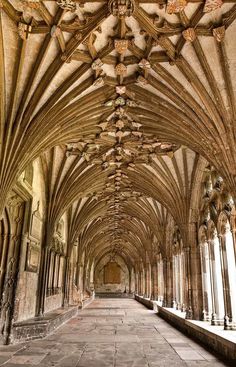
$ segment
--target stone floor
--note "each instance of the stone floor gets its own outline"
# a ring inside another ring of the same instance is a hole
[[[0,346],[0,365],[8,367],[25,366],[34,366],[45,367],[49,366],[66,367],[180,367],[210,367],[227,366],[226,362],[220,360],[212,353],[175,329],[155,314],[134,300],[128,299],[96,299],[88,307],[81,311],[77,317],[72,319],[53,334],[44,339],[19,345]]]

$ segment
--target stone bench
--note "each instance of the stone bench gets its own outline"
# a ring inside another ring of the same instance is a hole
[[[158,315],[175,327],[194,339],[196,339],[223,356],[229,360],[236,361],[236,331],[223,330],[223,326],[213,326],[209,323],[204,321],[192,320],[185,319],[185,313],[171,308],[162,307],[156,302],[138,295],[134,295],[136,300],[144,305],[148,308],[157,311]]]
[[[76,316],[78,312],[78,306],[68,306],[70,307],[60,308],[47,313],[43,316],[31,318],[23,321],[16,322],[13,324],[11,341],[12,343],[21,342],[42,338],[46,336],[51,333],[60,326],[74,316]]]

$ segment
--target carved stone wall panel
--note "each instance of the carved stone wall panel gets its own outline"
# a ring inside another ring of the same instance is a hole
[[[25,270],[31,272],[37,273],[39,265],[40,257],[40,248],[38,244],[28,243],[27,246],[27,250],[26,261]]]

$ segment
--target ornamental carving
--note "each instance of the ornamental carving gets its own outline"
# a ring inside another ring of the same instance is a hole
[[[120,63],[116,65],[115,69],[116,75],[123,76],[125,76],[127,73],[127,68],[124,64]]]
[[[204,7],[203,12],[207,13],[215,10],[221,7],[223,3],[223,1],[221,0],[206,0],[205,3]]]
[[[25,40],[27,39],[29,34],[31,31],[32,27],[30,25],[20,22],[18,24],[18,33],[21,39]]]
[[[182,33],[183,36],[186,41],[193,42],[196,38],[196,34],[194,28],[189,28],[185,30]]]
[[[117,85],[119,86],[116,86],[116,93],[120,95],[127,93],[126,92],[126,86],[121,85]]]
[[[50,246],[49,245],[50,250],[55,252],[63,256],[65,255],[64,249],[65,247],[65,242],[56,234],[55,234],[52,239]]]
[[[168,0],[167,3],[167,9],[166,9],[168,14],[178,13],[183,10],[184,10],[185,6],[186,6],[187,2],[186,0]]]
[[[137,78],[137,82],[142,85],[144,86],[148,84],[147,78],[146,80],[142,75],[139,75]]]
[[[225,26],[220,26],[222,27],[218,27],[214,29],[213,30],[213,35],[217,42],[220,42],[224,39],[225,35]]]
[[[76,8],[76,3],[72,0],[57,0],[57,2],[58,6],[64,10],[71,11],[71,12],[75,12]]]
[[[150,62],[148,60],[144,59],[143,59],[138,63],[140,64],[138,64],[141,69],[150,69],[151,67]]]
[[[131,16],[134,11],[134,1],[132,0],[110,0],[108,4],[111,14],[120,18],[127,16]]]
[[[20,2],[24,3],[22,4],[32,9],[39,9],[41,5],[39,0],[23,0]]]
[[[103,63],[99,58],[97,59],[93,62],[91,66],[93,70],[99,70],[102,68],[103,64]]]
[[[21,197],[13,192],[11,192],[9,197],[7,201],[7,206],[10,208],[16,208],[22,205],[23,201]]]
[[[105,82],[103,77],[100,77],[96,79],[93,84],[95,86],[102,86],[106,83]]]
[[[114,42],[114,46],[116,51],[120,54],[123,54],[126,50],[127,52],[128,46],[128,40],[124,39],[116,39]]]
[[[61,32],[60,27],[59,27],[55,25],[53,25],[51,29],[50,33],[53,38],[55,38],[59,36]]]

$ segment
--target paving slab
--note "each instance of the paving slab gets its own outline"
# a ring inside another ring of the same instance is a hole
[[[70,320],[53,334],[43,339],[20,345],[0,346],[0,366],[11,367],[21,366],[30,367],[36,366],[41,367],[171,367],[219,367],[228,366],[227,362],[223,361],[209,350],[186,336],[156,315],[154,311],[149,310],[133,299],[104,298],[95,300],[84,309],[80,311],[79,315]]]

